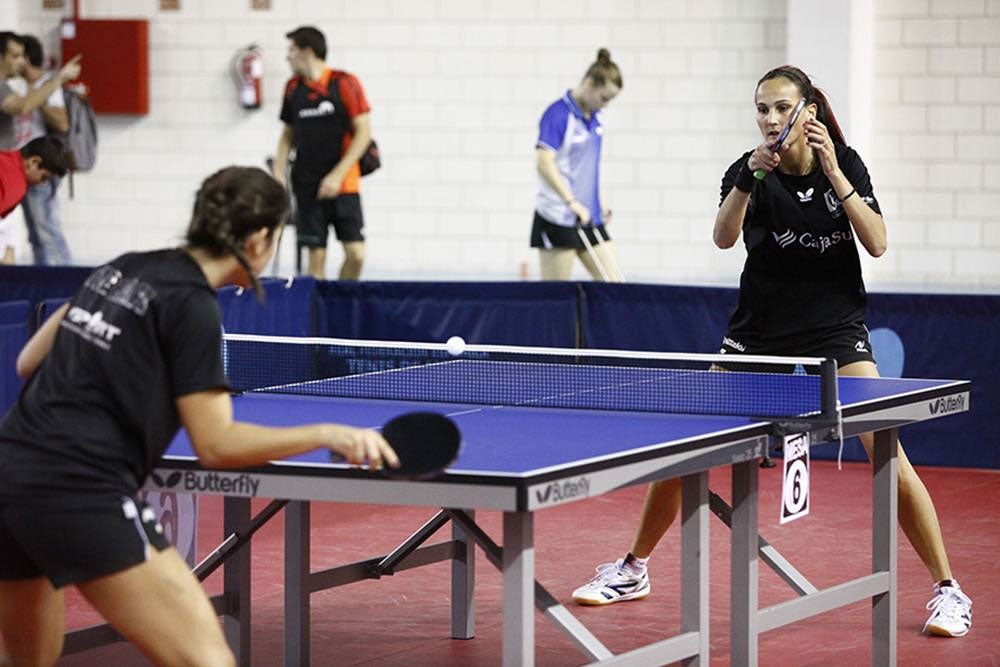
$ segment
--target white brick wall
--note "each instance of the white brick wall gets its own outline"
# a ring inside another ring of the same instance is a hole
[[[879,191],[890,234],[890,254],[898,257],[896,272],[877,271],[879,283],[916,289],[939,286],[995,289],[1000,286],[1000,124],[1000,3],[981,0],[939,0],[908,2],[876,2],[877,85],[891,92],[881,96],[875,112],[879,152],[870,163],[874,182]]]
[[[537,276],[536,260],[527,243],[535,186],[533,143],[541,110],[579,79],[600,45],[608,47],[624,72],[625,91],[609,108],[604,171],[623,267],[630,279],[657,282],[699,282],[736,285],[743,250],[717,251],[710,242],[721,172],[757,139],[751,102],[754,82],[766,69],[785,62],[785,0],[369,0],[275,0],[272,12],[251,12],[248,0],[182,0],[181,12],[160,12],[156,0],[81,0],[84,18],[146,18],[150,21],[151,113],[143,118],[101,117],[101,153],[96,171],[77,178],[77,199],[63,202],[64,224],[79,262],[95,263],[125,250],[175,243],[184,230],[194,189],[208,172],[229,163],[260,164],[276,143],[280,92],[288,74],[283,33],[303,23],[316,23],[329,37],[331,64],[356,72],[366,87],[385,168],[363,184],[369,241],[368,278],[516,279],[524,261]],[[875,139],[867,160],[890,228],[890,253],[866,264],[871,287],[1000,288],[1000,1],[994,0],[876,0]],[[265,108],[255,113],[238,109],[228,70],[234,50],[253,40],[264,46],[266,55]],[[41,10],[38,0],[0,0],[15,9],[19,30],[35,32],[54,45],[59,12]],[[284,270],[292,264],[286,243]]]

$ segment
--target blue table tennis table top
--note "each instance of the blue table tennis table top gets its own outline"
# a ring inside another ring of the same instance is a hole
[[[533,476],[563,466],[624,456],[650,448],[703,446],[769,431],[771,422],[744,417],[526,407],[494,406],[369,399],[350,399],[260,392],[234,396],[235,419],[273,426],[287,426],[320,421],[337,422],[363,427],[379,427],[393,417],[411,411],[435,411],[450,416],[461,429],[463,444],[458,458],[449,469],[449,475]],[[944,380],[839,377],[838,390],[844,418],[867,413],[968,390],[968,382]],[[280,462],[308,468],[345,468],[344,464],[331,463],[327,451],[318,450]],[[185,432],[181,431],[166,451],[166,459],[190,459],[194,454]]]

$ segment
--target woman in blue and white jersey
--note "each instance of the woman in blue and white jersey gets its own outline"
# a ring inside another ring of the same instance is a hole
[[[588,254],[575,226],[579,221],[604,266],[617,266],[614,248],[606,229],[611,213],[601,195],[599,174],[601,150],[604,129],[600,112],[620,91],[623,85],[619,67],[611,60],[609,51],[601,47],[594,63],[590,66],[580,82],[547,108],[540,121],[536,149],[539,184],[530,245],[539,249],[542,280],[569,280],[574,260],[578,255],[594,279],[600,279],[600,271]]]

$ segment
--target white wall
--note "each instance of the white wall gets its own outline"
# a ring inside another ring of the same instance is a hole
[[[948,286],[980,285],[995,289],[1000,285],[1000,3],[996,0],[882,0],[877,3],[876,40],[876,127],[873,159],[881,203],[891,223],[892,252],[870,268],[869,281]]]
[[[175,242],[185,227],[194,188],[209,171],[230,163],[260,164],[276,143],[279,98],[286,75],[284,31],[311,22],[328,34],[331,64],[356,72],[366,87],[385,167],[363,184],[369,246],[368,278],[425,278],[516,279],[523,261],[537,275],[535,258],[527,247],[535,184],[533,150],[537,121],[544,107],[579,79],[600,46],[608,47],[624,72],[625,90],[609,109],[604,174],[625,272],[631,280],[736,284],[744,252],[715,250],[710,237],[722,171],[743,151],[757,142],[751,95],[758,76],[785,60],[785,0],[365,0],[275,0],[272,12],[252,12],[248,0],[182,0],[182,12],[160,12],[154,0],[81,0],[84,18],[148,18],[151,23],[151,113],[144,118],[102,117],[100,161],[95,172],[77,178],[77,199],[63,202],[65,226],[79,261],[92,264],[129,248],[147,248]],[[876,2],[876,142],[868,161],[890,226],[891,251],[869,271],[871,285],[1000,287],[1000,125],[1000,0],[938,2]],[[239,110],[228,70],[234,50],[253,40],[265,45],[267,70],[266,105],[259,113]],[[36,0],[19,0],[20,30],[52,35],[61,13],[41,10]]]

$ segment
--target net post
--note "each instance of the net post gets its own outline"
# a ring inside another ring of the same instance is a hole
[[[838,395],[837,372],[837,363],[835,359],[824,359],[821,364],[820,371],[821,384],[820,390],[821,417],[824,422],[837,423],[838,419],[838,408],[839,400]]]

